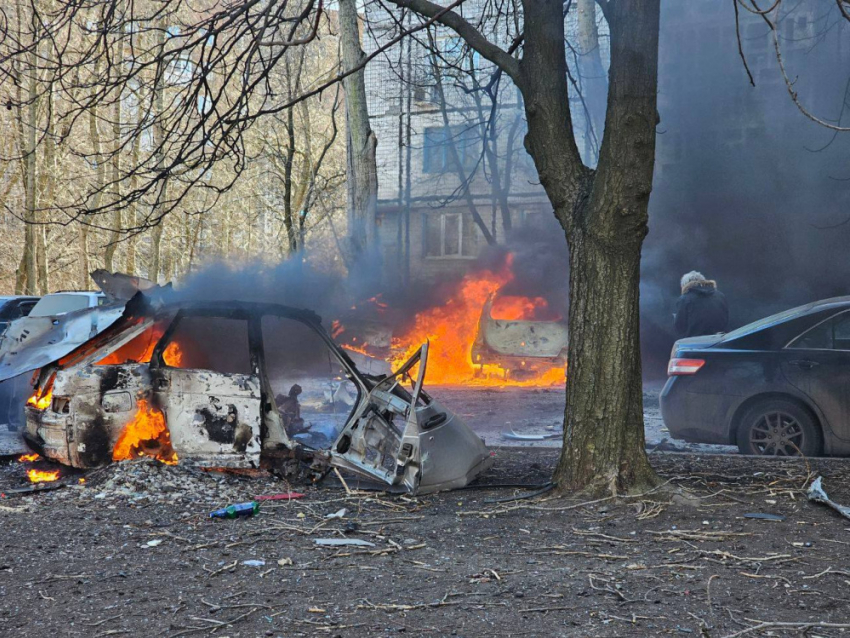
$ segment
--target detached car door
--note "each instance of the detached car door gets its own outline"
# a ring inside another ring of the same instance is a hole
[[[419,435],[417,404],[422,393],[422,385],[426,370],[428,347],[427,343],[396,371],[376,384],[367,395],[332,447],[331,456],[333,464],[391,485],[399,485],[412,492],[418,489],[421,479],[421,457]],[[419,363],[416,380],[411,377],[411,371]]]
[[[850,311],[844,311],[818,324],[802,334],[785,348],[782,369],[789,382],[811,398],[826,418],[828,427],[837,438],[850,440]]]
[[[261,388],[256,357],[250,344],[248,317],[236,315],[225,317],[180,312],[154,351],[151,363],[151,373],[154,391],[159,405],[165,413],[173,447],[181,462],[194,462],[199,465],[226,467],[258,467],[261,448]]]

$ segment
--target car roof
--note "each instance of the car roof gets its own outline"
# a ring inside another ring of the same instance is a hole
[[[152,313],[160,313],[185,312],[224,317],[236,314],[257,316],[268,315],[288,317],[321,324],[321,317],[314,311],[302,308],[297,308],[276,303],[258,302],[250,302],[234,300],[219,301],[174,299],[163,303],[156,303],[148,305],[152,298],[142,294],[140,301],[142,307],[130,307],[135,305],[128,302],[128,309],[131,314],[148,315]]]
[[[51,293],[44,296],[50,297],[58,295],[83,295],[88,296],[92,295],[99,296],[105,296],[103,292],[99,291],[73,291],[70,290],[66,291],[58,291]]]
[[[811,320],[805,318],[811,315],[827,315],[832,312],[850,307],[850,296],[842,296],[817,301],[792,308],[783,311],[760,319],[740,327],[724,335],[716,345],[720,347],[753,347],[757,348],[768,347],[766,343],[775,341],[785,343],[796,332],[807,327]]]

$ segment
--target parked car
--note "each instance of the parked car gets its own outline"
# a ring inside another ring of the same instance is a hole
[[[760,455],[850,455],[850,297],[840,297],[812,303],[771,316],[728,333],[683,339],[675,342],[668,368],[668,380],[660,396],[663,419],[673,438],[693,442],[737,445],[741,453]]]
[[[494,461],[481,439],[458,417],[430,396],[423,387],[428,348],[427,344],[389,376],[362,374],[343,349],[335,344],[313,312],[271,304],[232,302],[187,302],[140,293],[127,304],[121,317],[102,333],[40,369],[26,411],[26,442],[45,457],[79,468],[95,467],[114,461],[149,455],[164,462],[209,467],[265,467],[282,472],[308,458],[319,475],[336,466],[391,489],[422,493],[464,486]]]
[[[39,297],[25,296],[0,296],[0,338],[4,334],[11,322],[17,319],[27,316],[39,300]]]

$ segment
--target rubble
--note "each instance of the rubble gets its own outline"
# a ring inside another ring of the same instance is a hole
[[[196,514],[224,502],[239,502],[252,499],[255,492],[278,490],[282,482],[271,475],[261,479],[249,479],[224,473],[213,473],[185,467],[164,464],[152,459],[143,458],[115,463],[87,474],[86,483],[80,484],[76,475],[69,475],[60,479],[67,489],[43,498],[72,499],[82,504],[91,503],[138,506],[173,504],[185,506],[187,511]],[[7,472],[16,469],[13,465]]]

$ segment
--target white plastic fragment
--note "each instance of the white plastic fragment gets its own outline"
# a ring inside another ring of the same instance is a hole
[[[810,501],[826,505],[839,513],[846,518],[850,520],[850,507],[843,506],[831,500],[822,487],[822,477],[818,476],[811,484],[807,492],[807,497]]]
[[[315,544],[322,546],[356,546],[375,547],[375,544],[364,540],[353,538],[334,538],[332,539],[315,539]]]

